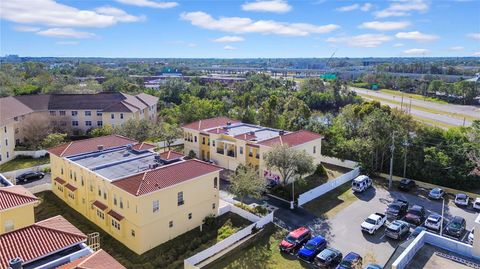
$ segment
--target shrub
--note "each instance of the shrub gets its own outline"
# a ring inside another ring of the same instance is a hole
[[[51,168],[50,167],[46,167],[42,169],[42,172],[47,173],[51,173]]]
[[[216,218],[214,214],[209,214],[211,215],[206,216],[203,221],[203,224],[209,227],[211,227],[215,225],[216,223]]]
[[[235,233],[236,231],[233,227],[231,220],[226,221],[224,224],[218,231],[217,241],[218,239],[219,241],[224,239]]]
[[[314,172],[314,176],[315,175],[320,177],[328,175],[327,174],[325,167],[321,164],[318,164]]]

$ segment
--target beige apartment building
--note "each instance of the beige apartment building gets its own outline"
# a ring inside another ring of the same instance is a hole
[[[106,92],[95,94],[64,94],[42,95],[30,95],[0,98],[0,164],[14,158],[14,146],[25,142],[24,126],[33,122],[40,122],[51,125],[56,129],[62,132],[66,132],[72,135],[81,135],[91,129],[109,125],[113,127],[122,124],[130,119],[145,119],[156,123],[158,97],[142,93],[135,96],[117,92]]]

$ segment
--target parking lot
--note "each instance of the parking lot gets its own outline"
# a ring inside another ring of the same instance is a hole
[[[396,199],[407,200],[412,205],[417,204],[425,207],[427,217],[431,212],[441,213],[442,201],[432,201],[427,198],[428,190],[420,190],[410,193],[395,191],[390,192],[381,186],[368,189],[366,192],[357,195],[358,200],[339,212],[332,218],[321,220],[320,219],[308,225],[315,233],[325,236],[330,246],[338,249],[345,254],[351,251],[356,252],[363,256],[368,256],[370,261],[374,261],[380,264],[384,264],[388,259],[398,245],[406,239],[398,241],[389,238],[384,235],[385,227],[381,228],[375,235],[370,235],[361,231],[360,226],[363,221],[371,214],[376,212],[383,213],[388,204]],[[477,214],[471,207],[467,208],[460,208],[453,204],[453,197],[445,197],[445,216],[447,220],[455,216],[460,216],[466,219],[467,225],[467,230],[473,227],[475,218]],[[461,240],[465,240],[468,234],[466,231],[461,237]]]

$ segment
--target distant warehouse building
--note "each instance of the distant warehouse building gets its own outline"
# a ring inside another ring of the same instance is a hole
[[[201,225],[206,216],[218,214],[219,196],[219,173],[221,168],[196,159],[185,160],[183,154],[171,151],[158,154],[153,151],[154,146],[117,135],[107,136],[72,142],[50,149],[53,193],[73,208],[137,254],[141,254],[165,242]]]
[[[158,97],[142,93],[135,96],[117,92],[95,94],[64,94],[42,95],[29,95],[0,98],[0,164],[8,161],[14,157],[14,148],[25,141],[24,126],[33,122],[41,122],[45,124],[49,124],[57,130],[63,132],[76,135],[83,134],[91,129],[108,125],[114,126],[123,124],[129,119],[144,119],[155,122],[157,118],[157,109]]]

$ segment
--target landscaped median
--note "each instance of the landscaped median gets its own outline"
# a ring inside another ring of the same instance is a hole
[[[232,212],[228,212],[216,218],[212,225],[204,225],[202,233],[198,228],[190,231],[154,248],[147,252],[141,255],[137,255],[122,244],[110,236],[97,226],[88,220],[71,208],[58,198],[51,191],[35,194],[41,199],[41,203],[35,208],[35,217],[36,221],[43,220],[56,215],[61,215],[79,229],[86,234],[95,232],[99,232],[100,236],[100,246],[118,261],[128,268],[150,269],[159,268],[182,268],[185,259],[210,247],[221,241],[225,238],[251,224],[248,220]]]

